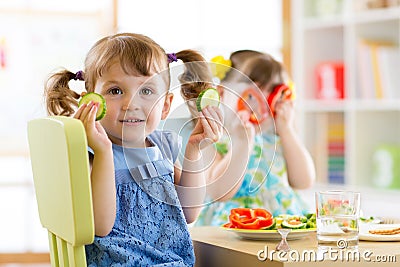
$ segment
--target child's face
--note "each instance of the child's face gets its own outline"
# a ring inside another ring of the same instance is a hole
[[[161,119],[165,119],[168,114],[172,99],[172,94],[168,94],[167,89],[167,85],[160,75],[156,75],[151,78],[146,76],[133,76],[125,73],[119,64],[114,64],[96,81],[95,91],[105,97],[107,109],[106,115],[100,122],[105,129],[111,141],[118,145],[123,145],[129,147],[142,147],[145,143],[146,137],[156,129]]]

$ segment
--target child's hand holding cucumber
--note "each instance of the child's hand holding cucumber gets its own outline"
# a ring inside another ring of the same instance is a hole
[[[97,103],[98,103],[97,111],[96,116],[96,120],[100,120],[105,116],[106,112],[106,102],[103,96],[99,94],[92,92],[88,93],[87,93],[82,96],[79,102],[78,107],[80,107],[84,104],[86,104],[86,105],[90,103],[90,101]]]
[[[219,94],[217,90],[213,88],[209,88],[202,91],[197,98],[196,103],[197,110],[200,112],[207,106],[212,106],[219,107],[220,102],[220,98]]]
[[[104,117],[106,112],[106,103],[104,97],[99,94],[91,92],[83,95],[79,101],[78,105],[78,109],[74,116],[74,118],[81,120],[85,128],[86,133],[88,140],[88,145],[96,152],[104,151],[104,148],[110,148],[111,142],[102,126],[98,121]]]
[[[219,94],[217,90],[213,88],[208,88],[200,93],[196,100],[196,104],[197,110],[203,114],[200,118],[195,126],[189,139],[188,144],[198,146],[202,141],[207,140],[207,142],[202,143],[202,148],[218,141],[222,133],[223,118],[221,110],[219,108],[220,98]]]

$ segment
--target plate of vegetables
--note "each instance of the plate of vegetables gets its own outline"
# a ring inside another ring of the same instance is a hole
[[[229,222],[224,224],[222,228],[228,231],[230,231],[245,239],[260,240],[281,240],[281,236],[277,230],[280,228],[288,228],[292,230],[287,237],[287,240],[291,240],[300,239],[316,231],[316,217],[314,213],[312,213],[305,215],[293,215],[283,214],[274,217],[270,212],[264,209],[236,208],[237,209],[232,209],[229,218]]]

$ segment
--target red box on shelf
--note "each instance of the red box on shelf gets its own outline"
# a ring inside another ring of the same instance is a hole
[[[344,76],[344,62],[337,62],[331,61],[333,62],[323,62],[319,64],[316,68],[317,88],[316,97],[319,99],[345,99]]]

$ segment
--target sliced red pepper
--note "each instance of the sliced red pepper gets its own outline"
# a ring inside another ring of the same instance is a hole
[[[235,228],[235,226],[233,226],[231,222],[227,222],[229,223],[225,223],[222,227],[227,228]]]
[[[273,218],[271,214],[267,210],[263,209],[238,208],[236,209],[232,209],[229,217],[231,225],[237,228],[244,229],[260,229],[265,228],[273,224]]]
[[[294,96],[293,89],[289,86],[285,84],[280,84],[276,86],[275,86],[271,93],[269,94],[267,98],[267,102],[270,108],[273,115],[275,115],[275,107],[276,103],[280,100],[287,100],[294,99]]]
[[[249,121],[254,124],[259,124],[267,118],[269,113],[264,96],[260,92],[253,88],[249,88],[242,93],[241,97],[238,101],[237,106],[238,111],[245,110],[249,111],[251,115],[250,116]]]

